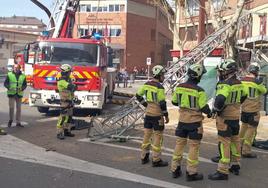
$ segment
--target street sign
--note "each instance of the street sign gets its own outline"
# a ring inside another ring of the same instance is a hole
[[[151,65],[151,57],[147,57],[146,59],[146,63],[148,66]]]

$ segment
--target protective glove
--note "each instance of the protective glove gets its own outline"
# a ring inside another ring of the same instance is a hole
[[[164,116],[164,119],[166,124],[169,123],[169,117],[168,116]]]
[[[144,107],[147,107],[148,103],[144,101],[142,104]]]
[[[208,115],[207,113],[207,118],[211,118],[213,115],[213,113],[211,111]]]
[[[215,110],[217,109],[212,109],[211,116],[212,119],[216,119],[216,117],[217,117],[219,112],[217,111]]]

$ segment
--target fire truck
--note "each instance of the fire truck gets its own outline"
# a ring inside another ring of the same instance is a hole
[[[73,38],[72,34],[72,30],[74,23],[75,13],[80,2],[76,0],[56,0],[54,10],[57,14],[54,18],[55,25],[51,27],[54,32],[45,32],[46,36],[41,37],[35,44],[26,45],[24,52],[25,62],[27,62],[30,53],[34,53],[33,75],[32,82],[32,89],[29,95],[29,105],[37,108],[39,112],[44,113],[48,112],[49,108],[60,108],[60,97],[57,88],[57,81],[60,76],[60,66],[63,64],[70,64],[73,68],[71,76],[72,80],[78,87],[77,91],[75,91],[74,108],[87,109],[91,109],[101,111],[108,97],[112,96],[114,88],[114,84],[116,69],[112,67],[112,52],[111,48],[107,47],[104,42],[97,37],[83,38]],[[53,19],[53,13],[50,18]]]

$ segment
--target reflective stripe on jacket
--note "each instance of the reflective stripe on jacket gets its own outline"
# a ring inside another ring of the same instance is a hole
[[[179,120],[180,122],[189,123],[200,122],[205,118],[203,117],[201,109],[206,108],[210,111],[209,107],[207,105],[207,96],[203,88],[199,87],[197,84],[192,81],[188,80],[187,82],[179,84],[172,95],[172,104],[173,104],[180,107],[179,112]]]
[[[227,81],[221,81],[217,84],[216,95],[214,107],[216,109],[221,111],[220,116],[225,119],[231,120],[235,120],[239,119],[240,115],[240,112],[241,98],[246,95],[244,88],[241,82],[235,78],[233,78]],[[218,104],[222,96],[224,97],[224,104],[223,109],[218,109],[215,105],[216,104]]]
[[[242,105],[242,111],[245,112],[256,112],[260,111],[261,107],[261,101],[260,97],[266,93],[267,91],[266,87],[263,84],[259,79],[253,77],[247,76],[241,79],[245,92],[247,94],[247,98],[243,104]]]
[[[139,89],[137,93],[138,96],[143,97],[144,97],[148,105],[146,109],[146,115],[153,116],[155,116],[168,115],[166,105],[165,96],[165,92],[164,87],[158,82],[153,80],[146,83],[141,87]]]
[[[199,86],[185,83],[181,83],[183,84],[180,84],[176,87],[175,91],[172,96],[172,102],[174,103],[178,103],[178,106],[182,107],[180,108],[185,108],[193,110],[199,110],[203,108],[207,103],[207,96],[204,90],[200,87]]]

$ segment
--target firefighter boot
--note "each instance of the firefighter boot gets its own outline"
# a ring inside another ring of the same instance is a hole
[[[186,180],[189,181],[194,181],[203,180],[203,174],[199,173],[201,174],[197,173],[190,175],[187,171],[186,173]]]
[[[211,174],[208,175],[208,179],[213,180],[228,180],[228,174],[224,174],[218,171],[215,172],[217,173]]]
[[[9,129],[11,127],[13,120],[9,120],[8,125]]]
[[[240,166],[238,165],[232,165],[230,169],[229,167],[229,171],[235,175],[239,175]]]
[[[64,136],[70,137],[74,137],[76,135],[72,133],[67,129],[64,129]]]
[[[65,133],[58,133],[57,136],[57,138],[61,140],[65,139],[64,134]]]
[[[164,161],[161,159],[160,160],[155,162],[153,161],[152,163],[152,167],[163,167],[168,166],[168,162]]]
[[[214,156],[216,157],[212,157],[211,160],[213,162],[218,163],[220,159],[220,156]]]
[[[147,164],[149,161],[149,153],[146,153],[144,158],[142,159],[141,160],[141,164]]]
[[[173,178],[177,178],[181,176],[182,174],[181,167],[179,166],[178,165],[176,169],[173,173],[172,171],[172,176]]]
[[[257,158],[257,155],[254,153],[249,153],[247,154],[242,154],[242,157],[245,158]]]

